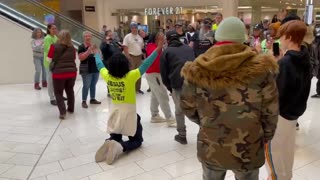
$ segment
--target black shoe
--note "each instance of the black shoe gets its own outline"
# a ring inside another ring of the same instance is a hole
[[[91,99],[90,102],[90,104],[96,104],[97,105],[102,103],[100,102],[95,99]]]
[[[57,104],[56,100],[52,100],[51,102],[50,100],[51,105],[56,106],[57,106]]]
[[[59,119],[64,120],[66,116],[66,114],[61,114],[59,117]]]
[[[63,97],[63,100],[65,101],[69,100],[65,97]]]
[[[71,114],[75,113],[74,112],[74,110],[67,109],[67,112]]]
[[[300,128],[298,121],[296,125],[296,130],[299,130]]]
[[[136,91],[138,92],[138,93],[143,95],[145,93],[141,90]]]
[[[181,144],[186,145],[187,144],[187,140],[186,137],[183,137],[179,135],[177,135],[174,137],[175,141],[179,142]]]
[[[151,88],[150,87],[147,91],[147,92],[151,92]]]
[[[312,95],[311,98],[320,98],[320,95],[318,94],[314,94],[316,95]]]
[[[88,108],[88,106],[85,100],[84,102],[83,100],[82,105],[83,108]]]

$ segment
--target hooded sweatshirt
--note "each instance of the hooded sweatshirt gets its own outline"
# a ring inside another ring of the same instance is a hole
[[[276,84],[276,76],[278,69],[278,65],[272,56],[264,55],[258,55],[249,47],[245,45],[234,43],[225,42],[223,43],[218,43],[205,53],[201,55],[193,62],[186,63],[182,70],[182,74],[185,79],[182,91],[181,100],[181,107],[189,119],[199,124],[200,128],[198,136],[197,145],[198,157],[201,162],[225,169],[231,169],[245,171],[256,169],[264,165],[265,161],[264,146],[264,142],[272,139],[275,132],[279,114],[278,101],[278,92]]]
[[[187,45],[185,45],[181,42],[178,40],[172,40],[169,44],[168,48],[165,49],[160,58],[160,70],[162,79],[164,84],[170,92],[173,89],[181,89],[183,84],[183,78],[181,77],[181,73],[180,73],[182,68],[187,61],[193,61],[195,58],[193,49]]]
[[[311,67],[309,54],[307,48],[301,45],[301,52],[291,50],[286,52],[284,56],[278,63],[280,68],[280,72],[277,78],[277,84],[279,92],[279,97],[280,115],[284,118],[288,120],[297,120],[305,111],[307,106],[307,102],[310,91],[311,83]]]

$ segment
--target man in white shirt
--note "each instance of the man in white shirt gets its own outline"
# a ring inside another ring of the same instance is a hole
[[[138,31],[138,24],[134,22],[133,21],[130,25],[131,33],[125,36],[123,43],[124,52],[127,57],[129,60],[131,65],[130,66],[131,70],[134,69],[138,68],[142,63],[142,57],[143,53],[142,50],[144,46],[144,40],[139,36]],[[136,87],[136,91],[141,94],[144,94],[143,90],[142,92],[141,89],[141,80],[140,78],[137,82]]]

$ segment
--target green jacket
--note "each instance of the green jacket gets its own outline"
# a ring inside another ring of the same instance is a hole
[[[56,43],[58,39],[58,37],[56,36],[47,35],[44,39],[44,65],[46,69],[49,69],[49,64],[50,64],[47,59],[49,51],[51,45]]]
[[[274,135],[278,119],[278,92],[275,79],[279,67],[273,57],[265,55],[257,55],[251,48],[241,44],[229,44],[211,47],[205,54],[199,56],[195,61],[186,63],[181,72],[185,80],[182,92],[181,101],[181,106],[188,118],[200,125],[200,129],[197,143],[198,157],[201,162],[217,167],[242,171],[246,171],[256,169],[264,165],[265,161],[264,146],[264,142],[272,139]]]

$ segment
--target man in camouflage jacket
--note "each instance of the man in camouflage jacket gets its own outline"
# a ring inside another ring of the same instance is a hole
[[[264,144],[272,139],[274,135],[278,119],[278,93],[275,78],[278,71],[278,67],[273,57],[265,55],[258,55],[248,46],[228,40],[222,40],[204,54],[200,56],[193,62],[187,62],[182,70],[182,75],[185,80],[182,92],[181,103],[182,109],[189,118],[200,126],[197,144],[198,157],[203,166],[204,176],[204,180],[217,180],[224,179],[226,170],[232,170],[235,174],[237,180],[258,180],[259,168],[265,164]]]

